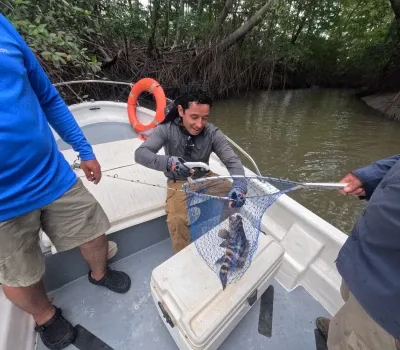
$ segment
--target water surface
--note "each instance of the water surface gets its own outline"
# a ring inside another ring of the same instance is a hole
[[[390,121],[345,90],[308,89],[304,90],[261,92],[248,93],[239,98],[217,102],[212,109],[210,121],[222,129],[225,134],[233,139],[253,157],[263,175],[274,177],[282,177],[297,181],[326,182],[338,181],[350,171],[385,157],[400,153],[400,123]],[[365,203],[356,197],[342,196],[336,191],[300,190],[289,195],[315,213],[345,232],[349,232]],[[252,166],[245,161],[246,166]]]

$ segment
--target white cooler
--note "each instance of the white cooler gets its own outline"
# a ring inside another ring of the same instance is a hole
[[[195,349],[210,350],[218,348],[268,287],[279,267],[284,254],[284,249],[270,236],[259,233],[259,245],[249,268],[237,282],[227,285],[225,292],[217,275],[211,270],[198,253],[194,243],[175,255],[153,270],[151,282],[152,295],[160,315],[180,350]]]

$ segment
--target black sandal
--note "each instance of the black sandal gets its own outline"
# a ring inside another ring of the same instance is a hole
[[[120,271],[116,271],[107,266],[106,268],[106,272],[105,276],[101,279],[97,281],[91,277],[91,271],[89,271],[88,276],[89,282],[96,285],[103,286],[114,292],[122,294],[128,292],[131,286],[131,280],[129,276],[125,273]]]
[[[35,331],[39,333],[43,343],[46,347],[52,350],[57,350],[66,348],[68,346],[75,340],[77,332],[70,322],[65,319],[62,315],[62,311],[60,308],[56,308],[56,311],[53,317],[43,325],[37,326],[35,327]]]

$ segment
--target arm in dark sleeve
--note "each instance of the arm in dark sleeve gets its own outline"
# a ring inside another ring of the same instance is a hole
[[[95,158],[92,148],[86,139],[82,131],[56,89],[52,84],[33,53],[23,39],[8,21],[8,29],[20,45],[21,51],[24,56],[24,60],[30,84],[36,95],[48,122],[65,142],[72,146],[75,151],[78,152],[82,160],[90,160]]]
[[[140,164],[149,168],[160,171],[167,172],[167,165],[169,156],[165,155],[157,155],[157,152],[164,146],[168,139],[168,134],[167,125],[161,124],[156,127],[149,137],[135,152],[135,161]]]
[[[213,150],[223,163],[226,167],[231,175],[245,175],[244,168],[240,159],[235,153],[232,149],[228,141],[222,132],[218,129],[214,132],[213,141]],[[247,181],[244,179],[234,179],[234,186],[242,187],[247,192]]]
[[[386,174],[396,162],[400,160],[400,155],[396,155],[391,157],[380,160],[370,165],[356,170],[351,172],[360,179],[364,186],[366,194],[365,198],[368,199],[371,197],[374,191],[381,181]]]

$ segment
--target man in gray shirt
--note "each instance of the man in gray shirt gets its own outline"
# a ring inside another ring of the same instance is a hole
[[[211,153],[215,152],[227,168],[231,175],[244,175],[244,168],[239,158],[233,151],[223,133],[217,127],[207,122],[212,104],[211,98],[201,91],[197,92],[184,94],[178,98],[162,123],[156,127],[150,136],[135,152],[135,161],[147,167],[164,172],[168,179],[168,188],[166,206],[167,222],[172,242],[172,250],[176,253],[186,247],[190,242],[190,235],[188,229],[188,217],[185,193],[177,190],[182,188],[183,183],[187,182],[187,178],[193,175],[190,169],[185,166],[184,162],[203,162],[208,164]],[[245,203],[246,183],[244,179],[236,178],[229,186],[229,196],[232,200],[232,206],[241,206]],[[157,152],[164,146],[165,155],[157,155]]]

